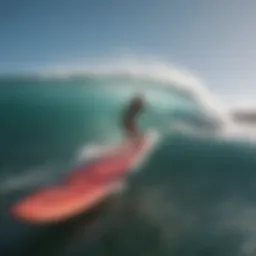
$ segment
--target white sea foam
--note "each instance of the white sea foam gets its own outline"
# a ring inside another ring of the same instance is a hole
[[[160,86],[166,86],[180,90],[189,94],[194,97],[196,101],[202,105],[202,107],[209,111],[213,112],[218,115],[221,120],[225,123],[231,122],[224,106],[213,97],[212,93],[208,90],[201,78],[188,70],[164,61],[153,58],[144,58],[130,57],[124,56],[126,57],[108,58],[103,60],[91,61],[90,64],[81,63],[77,64],[61,65],[54,65],[46,69],[40,73],[41,77],[56,77],[69,78],[77,75],[98,77],[107,76],[115,76],[122,75],[137,78],[143,78],[158,81]]]
[[[230,113],[230,107],[219,101],[215,95],[209,90],[204,82],[199,75],[195,75],[195,73],[166,61],[160,60],[156,58],[142,58],[132,55],[127,55],[125,56],[93,60],[84,63],[53,65],[40,71],[39,75],[43,78],[55,77],[68,79],[76,76],[80,76],[98,78],[122,76],[128,76],[132,78],[148,79],[151,81],[159,82],[159,86],[162,86],[177,89],[190,95],[196,102],[202,106],[202,109],[205,113],[215,117],[220,124],[222,133],[228,136],[248,136],[248,130],[250,130],[250,137],[254,134],[253,130],[238,125],[233,122]],[[91,148],[90,150],[92,155],[96,154],[97,151],[101,151],[102,149]],[[85,153],[88,155],[91,153]]]
[[[0,193],[3,194],[9,193],[25,189],[31,188],[42,185],[48,182],[54,178],[54,176],[53,172],[50,172],[49,169],[50,167],[46,164],[47,165],[27,169],[26,171],[21,171],[23,172],[19,174],[15,173],[11,174],[11,172],[4,172],[1,176],[0,189]]]

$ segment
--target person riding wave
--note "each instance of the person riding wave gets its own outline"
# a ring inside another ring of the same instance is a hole
[[[122,119],[122,125],[127,137],[133,139],[131,138],[136,138],[141,137],[142,134],[141,133],[137,128],[137,121],[136,119],[140,112],[143,110],[144,106],[144,101],[142,97],[143,96],[137,95],[132,99],[127,107]]]

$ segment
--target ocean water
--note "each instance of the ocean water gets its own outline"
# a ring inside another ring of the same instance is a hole
[[[212,104],[213,108],[209,108],[210,104],[206,96],[194,87],[177,86],[171,81],[120,74],[89,74],[85,75],[47,77],[33,76],[2,77],[0,81],[0,152],[0,255],[122,255],[225,256],[256,255],[256,171],[256,147],[245,133],[232,134],[233,126],[223,111],[216,105]],[[130,99],[137,92],[145,94],[146,108],[139,121],[142,130],[155,129],[162,136],[153,153],[134,175],[127,179],[125,191],[109,199],[96,209],[64,223],[44,226],[28,225],[12,218],[9,213],[10,206],[22,197],[40,187],[59,180],[79,161],[86,161],[86,152],[94,147],[109,146],[117,144],[123,138],[120,123],[122,112]]]

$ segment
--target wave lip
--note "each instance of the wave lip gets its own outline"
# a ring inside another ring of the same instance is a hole
[[[54,79],[58,82],[53,84],[58,84],[73,85],[75,81],[81,81],[81,84],[100,84],[107,87],[109,84],[114,83],[121,86],[126,85],[135,87],[139,92],[143,92],[148,88],[164,88],[165,97],[170,96],[170,100],[173,96],[184,97],[186,94],[193,105],[197,105],[200,110],[202,118],[208,124],[216,129],[227,133],[232,130],[238,129],[237,124],[234,120],[227,106],[219,101],[207,87],[201,77],[188,70],[155,58],[141,58],[130,56],[124,56],[126,57],[108,58],[101,60],[95,60],[88,63],[69,64],[53,65],[43,69],[34,72],[35,76],[42,82]]]
[[[91,62],[90,64],[68,65],[61,65],[53,66],[37,74],[41,77],[44,78],[54,77],[68,79],[81,76],[80,77],[97,79],[112,78],[135,79],[142,79],[148,81],[158,82],[160,87],[170,88],[190,95],[197,103],[201,105],[204,110],[218,117],[224,125],[229,125],[232,121],[224,104],[220,103],[207,88],[201,78],[188,70],[166,62],[161,60],[157,60],[152,58],[144,58],[142,59],[134,57],[127,57],[121,58],[110,58],[103,60]]]

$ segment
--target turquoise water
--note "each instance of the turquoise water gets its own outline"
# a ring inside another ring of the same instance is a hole
[[[4,79],[0,80],[0,116],[1,120],[0,135],[1,146],[0,171],[0,252],[4,255],[142,255],[173,255],[178,256],[219,255],[223,256],[254,255],[256,227],[255,216],[256,149],[253,144],[223,140],[210,135],[210,128],[215,121],[210,115],[206,116],[202,109],[188,93],[164,86],[161,82],[119,76],[105,77],[88,77],[66,78],[28,78]],[[100,143],[117,144],[123,136],[119,124],[120,118],[126,103],[137,90],[146,94],[147,108],[139,123],[142,129],[155,128],[163,137],[152,155],[136,174],[131,176],[127,182],[127,188],[122,194],[110,199],[92,213],[84,215],[62,224],[50,226],[31,226],[13,219],[8,213],[9,206],[28,193],[44,185],[58,180],[76,164],[81,149]],[[182,126],[197,132],[196,136],[174,127],[182,122]]]

